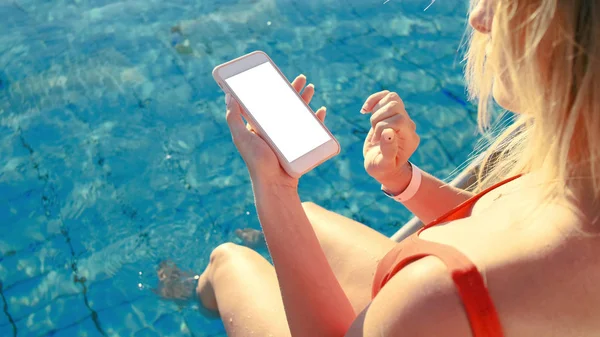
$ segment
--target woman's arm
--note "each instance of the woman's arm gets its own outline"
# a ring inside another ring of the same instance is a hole
[[[390,193],[397,195],[406,189],[412,177],[411,166],[408,162],[420,143],[420,139],[416,131],[416,125],[407,112],[403,102],[397,93],[384,90],[370,96],[364,104],[361,113],[371,115],[370,119],[371,127],[365,141],[363,152],[366,171],[382,185]],[[428,174],[424,174],[421,187],[416,195],[403,204],[420,219],[426,223],[434,220],[472,196],[469,192],[448,186],[438,179]]]
[[[297,192],[298,180],[289,176],[281,167],[278,159],[266,142],[244,123],[240,106],[230,95],[226,95],[228,109],[226,117],[235,144],[247,165],[252,181],[257,210],[266,241],[273,260],[288,322],[293,337],[341,337],[346,333],[356,316],[349,300],[340,285],[327,261],[314,230],[305,213]],[[325,117],[325,108],[317,110],[317,116],[322,122]],[[310,101],[311,95],[305,96],[306,90],[302,94],[306,102]],[[300,85],[295,81],[291,84],[299,91]]]
[[[423,171],[421,185],[414,197],[402,204],[424,223],[428,223],[438,218],[473,196],[471,192],[450,186],[444,182]],[[397,178],[382,182],[383,187],[389,192],[395,195],[402,193],[407,187],[412,176],[410,165],[406,165],[401,168]]]
[[[319,336],[323,337],[344,335],[356,317],[350,302],[340,285],[328,263],[314,231],[304,211],[296,189],[292,187],[276,186],[257,181],[253,184],[258,214],[269,250],[272,257],[279,283],[288,322],[292,336],[305,337]]]

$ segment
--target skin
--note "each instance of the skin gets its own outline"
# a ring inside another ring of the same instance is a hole
[[[310,203],[301,203],[297,190],[297,181],[284,173],[267,144],[244,124],[239,105],[229,98],[227,117],[234,141],[250,172],[259,216],[274,265],[270,264],[253,250],[233,244],[225,244],[212,251],[209,264],[198,280],[197,294],[204,307],[219,313],[229,336],[470,336],[470,326],[456,289],[444,264],[435,257],[426,257],[410,264],[395,275],[373,300],[370,295],[373,274],[378,262],[396,244],[386,237],[361,224]],[[455,247],[472,260],[483,275],[501,320],[505,336],[594,336],[600,331],[600,291],[596,285],[600,282],[598,230],[582,235],[582,228],[590,228],[578,214],[592,214],[594,210],[564,202],[543,205],[534,172],[498,188],[481,198],[474,206],[469,217],[430,228],[421,234],[421,238]],[[371,114],[371,131],[365,143],[365,168],[390,191],[401,190],[405,180],[394,186],[392,178],[407,179],[406,161],[418,145],[418,138],[399,97],[383,91],[368,98],[362,111]],[[470,197],[467,192],[441,188],[442,182],[427,174],[421,189],[407,207],[422,219],[431,219]],[[481,33],[493,35],[492,1],[482,0],[471,14],[470,24]],[[500,103],[512,101],[510,90],[499,81],[495,85],[494,96]],[[294,81],[294,87],[301,92],[306,80],[303,76]],[[315,91],[307,86],[302,97],[308,102]],[[324,110],[318,110],[319,119],[324,120]]]
[[[493,50],[494,33],[499,29],[494,29],[494,13],[497,0],[481,0],[476,6],[469,17],[469,24],[476,30],[481,33],[485,34],[490,37],[488,50]],[[502,76],[497,76],[494,82],[493,91],[494,100],[501,106],[510,111],[516,112],[520,111],[519,107],[513,98],[515,97],[510,86],[509,81],[505,80]],[[504,68],[504,64],[503,61],[495,60],[491,60],[491,66],[495,73],[497,74],[501,73]]]

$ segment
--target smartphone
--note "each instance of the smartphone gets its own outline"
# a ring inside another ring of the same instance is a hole
[[[215,67],[212,74],[215,80],[225,93],[232,95],[240,104],[245,113],[247,121],[275,152],[283,169],[291,176],[297,178],[334,156],[340,153],[340,145],[328,129],[323,125],[267,54],[261,51],[256,51]]]

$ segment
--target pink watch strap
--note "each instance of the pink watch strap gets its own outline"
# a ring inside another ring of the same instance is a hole
[[[413,198],[416,194],[420,187],[422,180],[422,172],[417,166],[412,163],[410,163],[412,170],[412,174],[411,179],[407,187],[404,191],[397,195],[392,195],[388,193],[382,188],[385,194],[397,201],[401,202],[405,202]]]

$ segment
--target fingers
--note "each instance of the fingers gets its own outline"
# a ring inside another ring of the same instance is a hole
[[[399,108],[401,108],[397,102],[391,102],[376,111],[372,114],[370,120],[372,128],[379,122],[392,117],[396,115],[400,114]]]
[[[314,85],[311,83],[306,86],[307,80],[305,75],[301,74],[294,79],[291,84],[294,89],[299,93],[301,93],[301,96],[304,101],[308,104],[310,103],[313,97],[315,92]]]
[[[238,122],[236,119],[235,115],[239,114],[242,119],[241,123],[245,125],[245,129],[253,133],[257,133],[256,132],[252,125],[243,121],[245,120],[249,120],[245,112],[237,102],[230,94],[226,94],[225,98],[227,106],[227,112],[226,119],[227,121],[233,136],[234,136],[234,129],[232,129],[232,125],[230,122],[236,127]],[[239,131],[243,131],[240,128]],[[231,102],[228,101],[231,100]],[[239,133],[238,136],[239,139]]]
[[[382,133],[386,129],[392,129],[400,134],[411,134],[415,133],[416,127],[415,123],[407,117],[400,115],[395,116],[382,121],[378,122],[373,129],[373,136],[372,141],[375,142],[380,141]]]
[[[300,75],[299,75],[293,80],[291,84],[294,89],[299,93],[300,93],[302,89],[303,89],[307,82],[306,76],[302,74]]]
[[[312,83],[307,86],[306,87],[301,95],[302,99],[308,104],[310,103],[314,95],[315,91],[314,85]]]
[[[390,128],[399,131],[401,128],[413,133],[416,129],[416,125],[410,118],[406,112],[403,103],[396,93],[388,93],[375,105],[376,109],[370,119],[372,131],[368,136],[369,141],[376,142],[380,140],[381,134],[385,128]],[[386,103],[385,106],[381,104]]]
[[[248,131],[242,117],[241,108],[237,102],[230,94],[226,94],[227,110],[226,116],[226,120],[230,129],[233,138],[235,142],[239,141]]]
[[[376,124],[376,125],[372,130],[373,132],[371,141],[375,143],[380,141],[382,132],[386,129],[391,129],[398,132],[400,131],[400,128],[396,125],[392,125],[390,120],[385,120]]]
[[[406,112],[404,111],[405,107],[404,104],[402,100],[396,92],[390,92],[382,98],[373,108],[373,112],[375,112],[385,106],[395,101],[397,105],[395,106],[399,113],[400,112]]]
[[[323,124],[326,117],[326,107],[322,107],[315,113],[318,119],[319,119]]]
[[[393,129],[385,129],[382,133],[380,147],[383,158],[383,160],[391,164],[395,164],[396,157],[398,150],[398,142],[397,137]]]
[[[374,138],[374,128],[370,128],[369,132],[368,133],[366,138],[366,142],[373,143],[374,143],[373,136]]]
[[[389,90],[385,90],[380,92],[370,95],[372,96],[369,96],[361,109],[361,113],[366,114],[364,113],[372,112],[375,105],[389,93]]]

